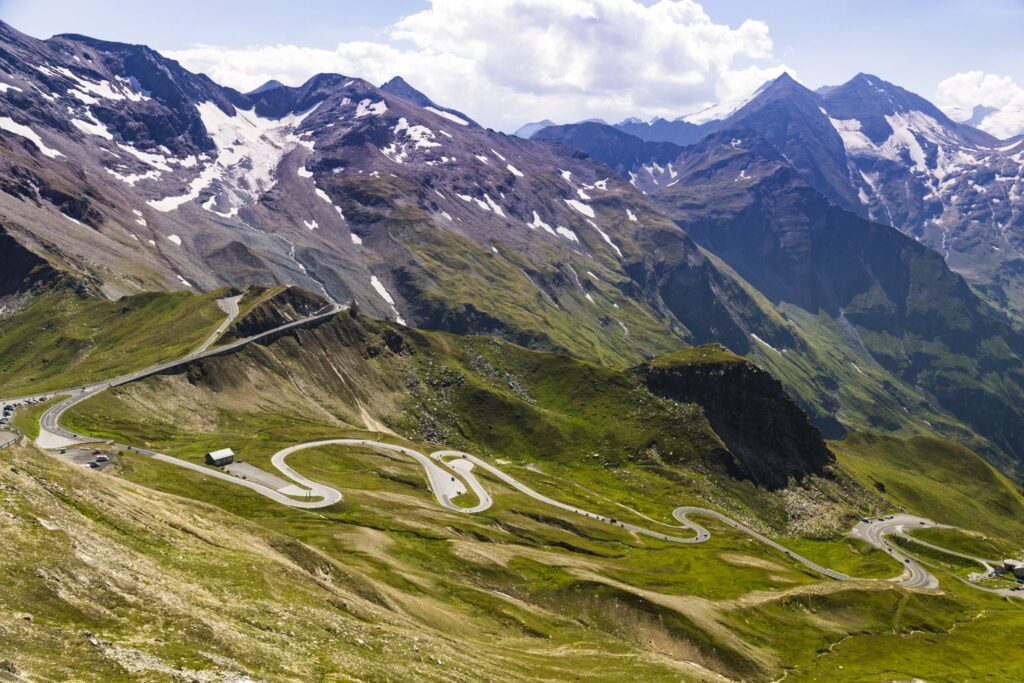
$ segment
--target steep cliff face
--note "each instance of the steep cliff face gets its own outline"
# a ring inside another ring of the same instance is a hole
[[[89,289],[84,280],[76,279],[56,269],[44,258],[24,246],[8,233],[0,217],[0,258],[2,262],[0,269],[0,300],[23,298],[48,286],[60,283],[83,296]]]
[[[632,372],[639,377],[654,394],[680,402],[697,404],[718,436],[744,469],[739,475],[769,489],[784,488],[790,478],[800,479],[809,474],[821,474],[834,460],[819,431],[786,392],[779,380],[768,372],[732,354],[720,345],[710,345],[660,358],[634,368]]]

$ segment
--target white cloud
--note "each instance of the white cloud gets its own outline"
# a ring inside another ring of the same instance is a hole
[[[976,105],[992,111],[985,111],[972,124],[999,138],[1009,138],[1024,132],[1024,89],[1007,76],[1000,76],[979,71],[957,73],[939,83],[935,103],[956,121],[971,121]]]
[[[487,125],[509,130],[531,119],[547,117],[565,122],[596,116],[615,120],[629,116],[679,116],[722,101],[738,100],[784,69],[772,59],[773,44],[766,24],[748,19],[736,28],[714,23],[699,3],[689,0],[661,0],[649,7],[632,0],[433,0],[429,8],[403,18],[391,27],[389,42],[345,42],[330,50],[283,45],[236,49],[202,45],[166,53],[191,70],[204,72],[218,82],[248,91],[273,78],[294,86],[317,72],[337,72],[379,83],[398,74],[443,105],[458,108]]]

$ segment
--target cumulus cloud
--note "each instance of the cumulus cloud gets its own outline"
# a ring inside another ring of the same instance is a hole
[[[936,97],[936,104],[955,120],[969,123],[999,138],[1009,138],[1024,132],[1024,89],[1007,76],[988,74],[981,71],[971,71],[956,74],[940,82]]]
[[[379,83],[399,74],[441,104],[458,108],[487,125],[509,130],[528,120],[547,117],[564,122],[599,116],[613,121],[629,116],[663,116],[672,118],[724,102],[737,102],[786,68],[775,61],[769,29],[762,21],[746,20],[736,28],[716,23],[695,0],[661,0],[649,7],[632,0],[433,0],[429,8],[398,20],[390,29],[388,42],[345,42],[330,50],[284,45],[231,49],[215,46],[198,46],[166,52],[189,69],[204,72],[218,82],[247,91],[272,78],[295,86],[316,72],[337,72]]]

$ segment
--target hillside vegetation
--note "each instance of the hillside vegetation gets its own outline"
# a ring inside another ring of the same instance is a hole
[[[185,356],[216,330],[226,315],[215,303],[227,290],[198,295],[185,292],[155,292],[124,297],[116,301],[81,295],[63,286],[44,290],[12,313],[0,315],[0,383],[4,397],[70,387],[109,378],[151,365]]]
[[[990,534],[994,533],[1017,544],[1024,543],[1024,497],[1018,487],[967,448],[937,438],[917,437],[906,440],[884,435],[853,434],[831,444],[841,466],[888,500],[911,511],[943,523]]]
[[[437,507],[416,463],[366,449],[329,446],[295,453],[288,462],[304,474],[344,491],[342,503],[314,512],[284,508],[250,491],[133,454],[118,458],[122,476],[138,484],[211,504],[307,547],[354,576],[369,576],[398,618],[420,622],[426,635],[437,629],[486,660],[515,648],[525,653],[501,674],[448,672],[455,679],[542,677],[563,679],[582,650],[597,649],[613,661],[601,670],[589,659],[584,673],[608,681],[628,670],[649,679],[702,679],[712,675],[689,662],[734,679],[773,680],[787,670],[792,678],[816,681],[841,658],[852,679],[885,671],[911,678],[934,658],[928,643],[940,640],[955,650],[968,650],[1023,617],[1016,607],[943,578],[944,595],[912,594],[887,582],[854,585],[826,581],[722,524],[710,522],[711,542],[686,547],[631,535],[587,519],[567,517],[487,477],[496,505],[482,515],[464,515]],[[75,428],[199,461],[209,448],[230,446],[248,463],[269,470],[269,455],[285,446],[317,438],[365,435],[428,450],[444,441],[488,457],[541,493],[648,526],[684,502],[711,505],[766,529],[817,537],[784,539],[810,555],[860,577],[897,575],[900,569],[884,554],[835,537],[859,514],[880,514],[892,506],[834,467],[774,493],[728,474],[729,453],[703,416],[703,408],[651,395],[634,373],[623,373],[490,339],[423,333],[343,313],[329,321],[232,354],[197,361],[181,372],[157,376],[107,392],[81,405],[70,419]],[[852,664],[847,653],[863,650],[862,640],[882,649],[907,647],[913,656],[877,668],[871,660]],[[741,363],[718,349],[699,349],[660,365],[671,367]],[[952,481],[937,486],[937,496],[967,495]],[[1022,665],[1010,656],[1000,666],[1009,676]],[[483,633],[489,645],[476,650]]]
[[[392,431],[416,442],[444,444],[523,464],[535,463],[581,483],[596,482],[613,498],[661,519],[683,501],[711,500],[757,522],[777,527],[812,525],[836,531],[858,516],[871,495],[848,482],[839,483],[827,472],[832,459],[818,434],[797,409],[780,412],[779,429],[798,432],[818,450],[794,452],[788,439],[764,444],[760,455],[794,477],[790,495],[776,494],[756,485],[769,480],[747,450],[749,434],[732,430],[724,442],[712,426],[717,419],[731,429],[736,422],[722,406],[725,398],[746,393],[752,405],[788,402],[778,382],[745,383],[745,374],[731,375],[677,401],[671,395],[651,390],[640,372],[614,370],[556,354],[528,350],[503,341],[413,330],[343,313],[322,324],[226,356],[203,359],[177,371],[114,390],[83,403],[66,420],[75,429],[196,458],[221,443],[263,458],[304,438],[348,430]],[[702,365],[726,352],[714,347],[676,353],[673,362],[686,364],[687,353]],[[750,373],[764,373],[726,353],[726,367],[746,367]],[[800,507],[797,498],[825,501]]]

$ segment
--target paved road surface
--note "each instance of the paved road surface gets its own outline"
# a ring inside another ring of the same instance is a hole
[[[126,375],[83,387],[51,392],[47,396],[70,393],[69,397],[45,411],[40,418],[40,436],[36,442],[41,448],[60,448],[90,440],[60,426],[60,419],[69,408],[109,388],[138,380],[194,361],[198,359],[230,352],[243,347],[248,344],[284,331],[333,316],[343,308],[339,305],[331,304],[320,312],[255,335],[212,349],[204,349],[177,360],[152,366]],[[209,340],[203,345],[208,346]]]
[[[227,330],[237,317],[239,313],[239,302],[243,295],[223,298],[217,300],[218,307],[228,315],[225,320],[196,351],[196,353],[202,353],[211,347]]]
[[[711,535],[706,530],[687,519],[688,514],[699,514],[712,517],[783,553],[818,573],[837,580],[856,580],[855,578],[832,570],[822,566],[788,549],[753,529],[719,512],[705,508],[688,506],[684,506],[675,509],[672,514],[674,518],[682,523],[701,530],[705,540]]]
[[[897,535],[910,540],[913,543],[953,556],[975,562],[984,567],[986,573],[992,571],[993,567],[1002,565],[1002,560],[981,558],[950,550],[908,534],[903,531],[897,531]],[[993,588],[979,585],[962,577],[954,575],[960,581],[977,589],[987,592],[1011,597],[1024,598],[1024,591],[1019,591],[1008,588]],[[956,528],[946,525],[933,525],[942,528]]]
[[[906,527],[921,528],[940,526],[930,520],[906,514],[897,514],[880,519],[859,522],[850,533],[851,537],[860,539],[889,554],[905,566],[905,577],[902,583],[909,588],[930,589],[938,588],[938,580],[925,568],[920,563],[886,540],[886,536],[902,533]]]
[[[440,450],[427,456],[413,449],[375,440],[343,438],[303,443],[283,449],[272,456],[271,465],[294,484],[278,489],[253,481],[232,476],[215,469],[146,449],[125,446],[121,448],[249,489],[287,506],[310,509],[327,507],[343,500],[338,490],[306,478],[286,463],[286,458],[296,451],[330,445],[361,446],[391,451],[411,458],[423,467],[433,495],[444,508],[463,513],[479,513],[491,508],[493,500],[473,471],[483,470],[514,489],[544,504],[638,534],[669,542],[692,544],[709,541],[710,531],[690,519],[689,515],[702,515],[714,518],[775,549],[823,576],[842,581],[859,580],[824,567],[792,551],[753,529],[715,510],[690,506],[677,507],[672,514],[680,526],[661,525],[673,529],[690,531],[693,535],[679,536],[649,529],[573,506],[537,492],[500,469],[472,454],[450,450]],[[342,308],[335,303],[311,316],[212,350],[208,348],[220,337],[238,314],[238,296],[218,301],[228,318],[201,347],[185,358],[155,366],[96,384],[35,396],[40,399],[71,392],[71,396],[45,411],[41,417],[39,445],[48,449],[90,441],[59,426],[60,419],[68,408],[111,387],[125,384],[212,355],[227,353],[274,334],[334,315]],[[930,590],[938,588],[938,580],[917,561],[887,541],[886,536],[903,533],[908,526],[919,528],[937,525],[929,520],[909,515],[894,516],[858,523],[850,533],[896,558],[905,568],[903,575],[892,579],[908,588]],[[467,508],[452,501],[472,491],[478,502]],[[965,582],[982,590],[1022,597],[1009,591],[985,588]],[[1,405],[23,398],[0,401]],[[926,544],[938,550],[949,552],[937,546]]]

